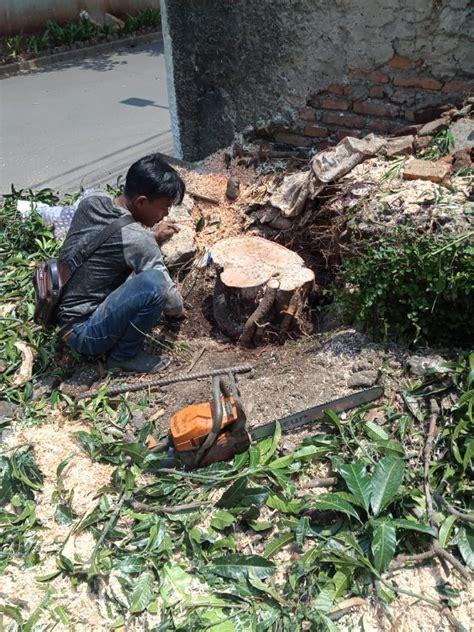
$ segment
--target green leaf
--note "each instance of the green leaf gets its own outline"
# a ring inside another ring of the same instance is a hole
[[[379,443],[378,445],[381,452],[385,454],[397,456],[405,456],[405,449],[399,441],[392,439],[390,439],[384,443]]]
[[[116,453],[120,453],[130,457],[134,463],[139,465],[143,463],[144,459],[148,456],[149,452],[148,448],[144,445],[137,443],[133,443],[117,442],[113,444],[113,451]],[[104,446],[104,449],[107,450],[107,446]]]
[[[436,534],[434,530],[431,526],[420,523],[413,520],[400,519],[396,519],[392,521],[395,527],[403,529],[415,531],[428,534],[434,537]]]
[[[196,222],[195,229],[196,232],[200,232],[204,229],[205,225],[205,217],[203,216]]]
[[[298,513],[303,503],[302,500],[296,499],[291,500],[287,500],[279,494],[273,494],[267,498],[266,503],[267,506],[272,509],[275,509],[280,512],[285,513]]]
[[[130,612],[135,614],[143,612],[154,598],[153,582],[154,582],[153,576],[148,572],[144,572],[139,577],[135,585],[131,598]]]
[[[272,528],[274,524],[270,521],[250,521],[248,524],[253,530],[258,532],[260,531],[264,531]]]
[[[322,511],[332,511],[341,512],[360,521],[359,515],[354,507],[350,503],[335,495],[336,494],[326,493],[318,496],[314,504],[315,508]]]
[[[5,614],[12,619],[21,626],[23,625],[23,618],[22,613],[20,608],[9,604],[0,605],[0,612]],[[23,629],[20,626],[19,630]]]
[[[307,461],[319,458],[323,455],[327,453],[327,448],[313,445],[307,445],[303,446],[297,450],[291,455],[294,461]]]
[[[163,573],[162,582],[160,588],[160,594],[166,607],[172,607],[179,603],[188,601],[192,597],[191,588],[193,577],[179,566],[170,563],[166,563],[163,568]]]
[[[64,470],[71,461],[75,456],[75,454],[71,454],[58,465],[56,469],[56,478],[60,478]]]
[[[261,581],[256,575],[250,574],[248,578],[249,583],[255,588],[259,591],[269,595],[273,599],[282,605],[287,606],[288,604],[285,600],[275,589]]]
[[[262,458],[261,460],[262,464],[267,464],[270,460],[276,451],[278,447],[279,442],[281,438],[281,424],[277,421],[275,425],[275,431],[268,450],[264,451],[263,446],[265,440],[259,443],[260,448],[261,450]]]
[[[216,504],[216,507],[229,508],[240,506],[240,502],[244,496],[247,488],[247,479],[243,478],[240,478],[231,485],[224,493],[220,499]]]
[[[339,465],[338,469],[341,475],[344,479],[349,489],[354,495],[368,513],[372,491],[372,484],[365,467],[361,460],[353,464],[343,464]]]
[[[371,439],[377,442],[385,442],[389,440],[389,436],[387,432],[382,428],[373,422],[369,421],[365,423],[365,428],[368,435]]]
[[[293,463],[293,455],[289,454],[291,455],[286,455],[278,458],[269,463],[269,467],[272,469],[282,469],[287,467]]]
[[[463,472],[465,471],[468,466],[470,466],[472,459],[474,456],[474,441],[472,440],[467,443],[465,453],[463,459]]]
[[[269,558],[284,547],[291,542],[295,541],[295,533],[289,532],[290,533],[284,534],[273,540],[268,543],[265,548],[263,553],[264,557]]]
[[[44,575],[35,577],[35,581],[40,582],[48,582],[57,577],[61,574],[62,570],[56,570]]]
[[[320,613],[319,617],[322,624],[323,622],[324,628],[327,632],[340,632],[340,628],[338,628],[334,622],[327,616],[324,614]]]
[[[375,567],[379,572],[383,572],[389,565],[394,556],[396,545],[396,529],[392,522],[387,520],[378,525],[374,531],[371,546]]]
[[[222,530],[232,525],[235,521],[235,516],[229,512],[225,511],[219,511],[211,518],[211,526],[218,530]]]
[[[439,529],[438,537],[439,543],[442,548],[446,548],[449,542],[454,523],[457,516],[451,515],[444,520]]]
[[[242,577],[249,577],[251,573],[261,579],[271,576],[275,571],[275,565],[260,555],[249,555],[233,554],[227,556],[215,559],[208,569],[212,572],[222,577],[238,580]]]
[[[345,593],[348,587],[351,574],[348,570],[344,571],[337,571],[317,596],[313,604],[315,609],[321,612],[328,612],[331,608],[336,600],[342,597]]]
[[[375,516],[394,499],[403,480],[404,474],[404,463],[401,459],[391,456],[386,456],[380,460],[375,469],[372,478],[372,491],[371,504],[372,510]]]
[[[474,529],[467,527],[463,527],[459,532],[457,539],[457,545],[465,563],[470,569],[474,570]]]
[[[49,586],[45,593],[44,597],[39,605],[33,612],[29,617],[22,628],[23,632],[33,632],[44,611],[45,611],[52,597],[56,592],[53,586]]]
[[[245,477],[234,482],[229,489],[226,490],[219,501],[215,505],[220,508],[247,507],[253,505],[260,505],[265,502],[269,494],[268,488],[258,487],[253,485],[249,485]]]
[[[343,491],[339,491],[335,492],[332,492],[334,496],[336,496],[344,500],[345,500],[351,504],[363,508],[363,505],[361,501],[351,493]]]

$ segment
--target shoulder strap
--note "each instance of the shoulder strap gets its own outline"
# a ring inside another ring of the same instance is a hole
[[[120,229],[136,221],[131,215],[124,215],[111,222],[100,231],[91,242],[82,247],[68,262],[68,266],[72,275],[111,235]]]

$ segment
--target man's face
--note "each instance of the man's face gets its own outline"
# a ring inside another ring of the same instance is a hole
[[[173,202],[171,198],[162,197],[154,199],[150,199],[145,196],[138,196],[133,200],[131,209],[134,218],[143,224],[148,227],[152,227],[167,216],[170,208]]]

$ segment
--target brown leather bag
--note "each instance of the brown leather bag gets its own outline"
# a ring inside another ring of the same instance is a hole
[[[129,214],[115,219],[102,230],[88,245],[81,247],[78,253],[67,262],[60,262],[56,259],[51,259],[38,265],[33,276],[33,282],[35,290],[35,302],[34,321],[48,331],[57,324],[56,311],[64,289],[66,285],[80,266],[115,232],[125,226],[136,221]]]
[[[56,323],[56,309],[62,294],[63,289],[71,277],[71,272],[66,264],[59,263],[57,259],[51,259],[37,266],[33,276],[33,282],[35,289],[35,302],[34,321],[38,324],[42,325],[45,329],[51,329]]]

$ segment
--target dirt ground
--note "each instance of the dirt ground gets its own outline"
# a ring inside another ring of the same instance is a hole
[[[196,372],[246,363],[253,364],[252,372],[241,375],[238,380],[250,425],[255,426],[289,413],[342,396],[375,383],[385,385],[385,402],[397,406],[397,395],[404,380],[406,352],[399,348],[384,348],[353,329],[343,329],[333,333],[289,342],[282,346],[272,344],[257,350],[245,350],[212,337],[198,338],[179,336],[167,375],[190,370]],[[65,419],[59,413],[42,426],[17,431],[10,439],[13,445],[26,441],[34,445],[35,458],[45,477],[45,484],[37,499],[38,514],[45,527],[41,533],[43,558],[39,567],[27,569],[16,566],[9,567],[2,581],[2,593],[16,599],[18,603],[28,603],[31,610],[40,604],[46,587],[34,579],[55,570],[55,558],[67,535],[69,529],[55,523],[52,496],[56,479],[56,468],[67,456],[74,455],[64,474],[65,488],[74,491],[73,508],[81,517],[94,507],[101,488],[109,482],[113,467],[92,462],[78,447],[72,433],[88,427],[84,422]],[[393,622],[389,621],[375,601],[367,599],[341,617],[336,623],[341,630],[363,629],[367,631],[436,632],[447,627],[446,620],[433,608],[407,596],[400,596],[388,608]],[[75,629],[81,632],[110,629],[107,616],[102,607],[101,590],[109,590],[104,586],[95,593],[87,589],[84,584],[72,588],[68,579],[60,576],[50,583],[56,588],[56,603],[75,613]],[[145,418],[155,415],[158,409],[163,411],[156,423],[157,435],[166,432],[169,417],[184,406],[210,399],[210,379],[202,379],[149,392],[150,407],[145,411]],[[437,599],[436,585],[445,580],[442,569],[436,562],[422,567],[399,571],[394,578],[398,586]],[[68,558],[88,559],[94,545],[93,536],[87,532],[67,541]],[[459,596],[459,606],[452,610],[453,614],[468,630],[473,616],[473,585]],[[319,428],[315,424],[285,438],[286,449],[290,449]],[[260,545],[257,538],[241,534],[241,546],[248,539],[248,553],[258,553]],[[323,476],[328,473],[316,465],[315,476]],[[459,581],[450,577],[453,587],[460,587]],[[138,618],[134,629],[143,629]],[[71,629],[59,623],[57,630]],[[140,394],[131,394],[129,398],[138,400]],[[291,551],[281,551],[278,555],[291,555]],[[123,379],[115,378],[114,383],[123,383]]]
[[[295,336],[283,344],[269,343],[255,349],[244,349],[230,342],[216,329],[212,315],[212,295],[216,274],[211,268],[198,266],[202,257],[217,240],[239,234],[248,222],[241,199],[232,204],[225,197],[227,176],[220,172],[223,156],[217,155],[207,160],[214,173],[185,172],[188,190],[215,199],[207,202],[195,196],[194,220],[204,219],[203,228],[196,236],[198,254],[191,270],[178,276],[177,283],[184,297],[187,316],[178,329],[173,331],[157,329],[146,343],[156,350],[171,355],[172,363],[163,377],[170,377],[175,374],[201,372],[244,364],[251,364],[253,370],[237,377],[250,428],[377,384],[384,386],[384,405],[397,409],[403,406],[400,395],[408,378],[405,368],[409,350],[398,346],[378,344],[355,329],[340,327],[327,333]],[[34,578],[54,571],[58,551],[65,544],[69,558],[88,559],[96,542],[88,531],[67,540],[69,528],[54,521],[55,504],[52,497],[55,489],[58,464],[74,455],[64,472],[64,484],[67,490],[74,491],[72,506],[79,517],[88,514],[96,504],[101,488],[109,483],[113,467],[93,462],[82,452],[72,433],[87,429],[87,422],[64,418],[58,411],[42,425],[26,429],[17,424],[8,440],[12,446],[27,442],[33,444],[35,459],[45,477],[43,489],[37,495],[37,513],[44,527],[39,536],[42,541],[42,562],[30,569],[17,565],[9,566],[3,578],[0,593],[14,603],[26,604],[30,612],[39,605],[47,587]],[[435,609],[406,595],[394,600],[389,609],[393,623],[369,599],[343,616],[336,623],[341,630],[416,632],[437,632],[448,629],[447,622]],[[156,437],[166,436],[170,417],[185,406],[210,400],[211,379],[203,379],[129,394],[129,400],[137,402],[147,393],[148,405],[143,414],[145,420],[153,419]],[[83,583],[73,587],[67,578],[60,576],[50,582],[57,592],[54,599],[75,614],[75,628],[78,632],[109,630],[110,626],[101,596],[104,586],[93,594]],[[69,395],[76,395],[86,390],[141,382],[138,378],[104,377],[103,367],[97,362],[73,367],[60,388]],[[445,580],[438,564],[434,563],[418,568],[400,570],[394,578],[398,586],[437,599],[436,585]],[[468,629],[472,629],[474,595],[472,583],[468,590],[461,592],[458,606],[452,609],[453,615]],[[319,431],[316,423],[286,437],[284,449],[290,450],[305,438]],[[235,167],[229,172],[240,177],[242,198],[254,175],[246,170]],[[258,537],[248,541],[248,553],[259,552]],[[316,464],[313,476],[323,476],[328,473],[324,465]],[[40,383],[35,386],[38,397],[48,393],[48,387]],[[133,629],[146,629],[138,617]],[[72,629],[59,623],[56,630]],[[451,577],[453,587],[460,587],[460,583]]]

